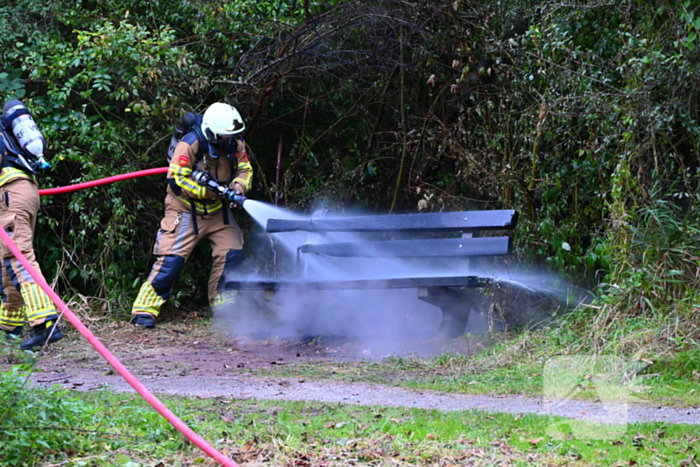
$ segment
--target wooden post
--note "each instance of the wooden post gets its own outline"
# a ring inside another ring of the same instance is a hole
[[[283,146],[283,137],[284,136],[280,135],[278,146],[277,160],[276,169],[276,187],[274,197],[274,203],[277,207],[279,203],[279,193],[281,189],[280,181],[281,165],[281,161]]]

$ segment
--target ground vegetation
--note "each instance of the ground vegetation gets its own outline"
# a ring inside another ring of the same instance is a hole
[[[683,381],[647,378],[617,379],[614,401],[599,375],[581,376],[565,397],[542,394],[543,365],[519,356],[530,349],[494,347],[469,357],[470,349],[488,344],[482,338],[414,340],[416,348],[442,347],[445,352],[460,350],[460,355],[446,353],[435,359],[404,355],[382,358],[379,351],[387,342],[362,343],[352,339],[320,337],[309,341],[231,337],[207,320],[181,318],[137,334],[129,324],[105,319],[90,324],[106,345],[167,407],[218,450],[242,466],[409,466],[499,466],[504,464],[545,466],[656,465],[696,465],[700,430],[697,418],[698,397]],[[71,327],[64,338],[44,351],[39,358],[0,341],[0,463],[4,466],[68,467],[91,466],[212,466],[218,464],[190,443],[139,397],[125,380]],[[626,403],[601,422],[601,407]],[[505,359],[515,364],[504,369]]]

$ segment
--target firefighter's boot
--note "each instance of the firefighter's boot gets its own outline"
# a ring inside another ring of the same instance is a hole
[[[155,328],[155,320],[154,316],[150,314],[145,313],[141,314],[134,315],[131,322],[136,325],[146,328]]]
[[[31,331],[30,338],[22,342],[20,346],[20,350],[32,350],[43,345],[55,342],[59,340],[63,337],[57,324],[57,319],[56,318],[45,321],[44,323],[32,327]]]

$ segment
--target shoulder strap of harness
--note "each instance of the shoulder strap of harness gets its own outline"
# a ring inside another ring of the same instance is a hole
[[[0,124],[0,154],[2,157],[2,161],[0,164],[0,168],[11,167],[17,168],[30,174],[34,174],[36,173],[23,157],[18,144],[11,131],[6,131],[5,127]]]
[[[198,115],[196,119],[194,124],[189,132],[195,134],[199,143],[197,152],[196,157],[196,161],[201,160],[204,154],[205,147],[208,143],[201,130],[201,126],[203,115]]]

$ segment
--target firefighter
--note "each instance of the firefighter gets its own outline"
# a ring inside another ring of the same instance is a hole
[[[35,227],[40,204],[36,175],[50,166],[44,159],[45,142],[28,110],[21,101],[13,100],[4,105],[0,135],[0,223],[37,273],[42,274],[33,249]],[[25,320],[29,322],[31,329],[30,337],[19,344],[22,350],[33,350],[48,343],[56,342],[63,337],[57,323],[59,314],[54,304],[4,243],[0,241],[0,251],[2,258],[0,293],[3,299],[0,309],[0,327],[8,338],[22,337]]]
[[[191,128],[174,147],[169,164],[165,204],[165,214],[161,221],[153,251],[157,258],[146,281],[142,285],[132,307],[132,324],[146,328],[152,328],[163,304],[168,300],[173,285],[187,260],[200,240],[208,238],[212,248],[213,263],[208,286],[209,301],[212,307],[219,306],[231,299],[220,290],[224,280],[224,273],[233,270],[242,260],[243,236],[233,217],[228,194],[244,195],[251,187],[253,173],[242,137],[245,125],[237,109],[225,103],[214,103],[195,119]],[[224,195],[201,184],[202,175],[226,188]]]

